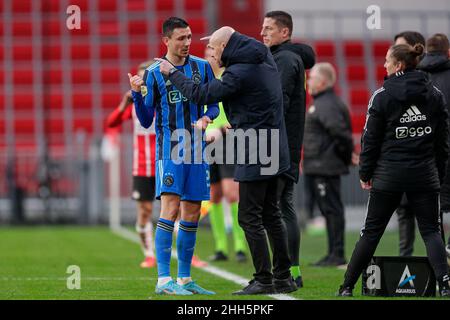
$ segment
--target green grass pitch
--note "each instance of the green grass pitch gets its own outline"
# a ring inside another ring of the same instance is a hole
[[[106,227],[71,227],[0,227],[0,299],[37,299],[41,300],[54,299],[104,299],[175,300],[179,297],[160,296],[153,294],[157,276],[156,268],[142,269],[138,266],[142,259],[142,254],[138,245],[114,234]],[[322,268],[310,267],[309,263],[317,261],[324,255],[326,248],[326,236],[310,236],[303,234],[301,245],[301,264],[305,287],[290,295],[299,299],[337,299],[334,295],[343,278],[344,271],[336,268]],[[199,269],[193,268],[192,275],[197,282],[208,289],[216,291],[217,296],[203,296],[183,297],[183,299],[220,299],[227,300],[248,299],[255,300],[272,298],[267,296],[250,296],[238,297],[230,295],[242,286],[207,273]],[[205,259],[213,253],[214,242],[210,230],[202,225],[198,233],[196,253],[200,258]],[[239,265],[232,257],[229,261],[212,264],[218,267],[249,279],[252,277],[253,267],[251,261]],[[375,255],[398,255],[398,232],[386,232]],[[77,290],[68,290],[67,285],[67,268],[71,265],[79,266],[81,270],[81,288]],[[357,237],[358,233],[346,233],[346,254],[349,259]],[[417,236],[414,255],[425,256],[425,251],[422,240]],[[361,296],[361,284],[357,283],[354,299],[375,299]],[[172,275],[176,275],[176,261],[172,260]]]

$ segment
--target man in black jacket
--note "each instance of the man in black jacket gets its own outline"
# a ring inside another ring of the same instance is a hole
[[[436,34],[427,40],[426,48],[427,52],[419,64],[417,68],[429,73],[432,82],[443,94],[447,103],[447,109],[450,109],[450,58],[450,50],[449,41],[446,35],[442,34]],[[441,187],[440,198],[441,212],[450,212],[450,166],[448,163],[444,181]],[[447,257],[450,265],[450,238],[449,236],[446,247]]]
[[[328,63],[318,63],[311,70],[308,82],[310,92],[314,99],[314,104],[309,109],[306,117],[303,168],[304,173],[310,175],[314,182],[314,189],[320,210],[326,221],[328,240],[328,254],[314,265],[317,266],[338,266],[346,263],[344,252],[344,240],[345,224],[344,209],[340,194],[340,176],[348,173],[348,167],[351,163],[353,147],[351,124],[348,108],[334,92],[333,88],[336,78],[335,71],[332,65]]]
[[[270,48],[279,72],[281,79],[283,94],[284,115],[289,147],[291,164],[290,168],[279,180],[280,204],[282,216],[287,230],[289,251],[292,264],[291,273],[298,287],[302,287],[303,283],[299,265],[300,239],[300,229],[294,205],[294,184],[298,182],[299,176],[299,166],[303,139],[306,103],[305,80],[305,69],[309,69],[315,64],[315,54],[310,46],[303,44],[295,44],[291,42],[293,24],[291,15],[283,11],[272,11],[266,13],[261,32],[264,44]]]
[[[257,135],[254,145],[244,143],[245,148],[238,150],[238,157],[245,154],[245,161],[236,163],[235,179],[239,182],[239,222],[245,233],[256,271],[253,279],[248,286],[234,294],[263,294],[289,292],[298,290],[291,277],[286,230],[281,218],[279,207],[278,176],[289,169],[289,156],[285,126],[282,109],[282,93],[279,75],[273,57],[264,45],[254,39],[241,34],[229,27],[222,27],[210,36],[208,45],[213,51],[212,57],[218,61],[219,65],[226,67],[221,80],[211,80],[207,86],[198,84],[173,68],[167,61],[161,61],[160,69],[186,98],[197,103],[207,104],[207,101],[222,101],[228,119],[236,134],[241,129],[241,133]],[[270,148],[270,168],[260,156],[261,149]],[[273,244],[273,275],[267,240],[266,231]],[[251,161],[249,157],[256,156],[256,161]],[[270,141],[264,141],[264,136],[269,137]]]

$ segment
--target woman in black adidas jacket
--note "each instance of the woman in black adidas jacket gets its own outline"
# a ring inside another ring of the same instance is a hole
[[[362,189],[370,190],[365,224],[361,232],[361,237],[356,246],[346,272],[344,282],[339,291],[340,296],[352,296],[352,290],[360,275],[371,259],[394,210],[398,207],[403,193],[405,193],[418,221],[419,229],[426,246],[428,257],[439,283],[441,295],[450,297],[449,279],[444,244],[440,235],[439,218],[439,188],[444,178],[448,151],[448,132],[446,104],[441,92],[431,84],[427,74],[415,70],[418,62],[418,58],[423,52],[423,46],[419,44],[413,48],[407,45],[395,45],[387,51],[385,66],[388,75],[382,87],[375,92],[369,102],[367,117],[362,139],[362,149],[360,157],[360,177]]]

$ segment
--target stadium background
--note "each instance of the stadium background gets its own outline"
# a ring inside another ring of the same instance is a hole
[[[385,73],[383,66],[385,53],[395,34],[404,30],[416,30],[428,37],[437,32],[449,33],[450,27],[450,6],[448,0],[369,1],[345,0],[336,1],[272,0],[30,0],[2,0],[0,6],[0,286],[3,288],[0,298],[30,299],[105,299],[148,299],[149,283],[140,279],[156,279],[155,270],[150,275],[137,267],[141,256],[137,245],[116,237],[103,225],[130,225],[134,223],[135,203],[130,199],[132,155],[132,123],[124,126],[114,149],[104,141],[105,118],[118,104],[124,92],[129,89],[127,72],[133,72],[140,62],[163,54],[166,50],[160,41],[162,20],[173,15],[184,17],[189,21],[194,35],[190,53],[202,56],[204,45],[199,39],[219,26],[229,25],[258,39],[264,12],[271,10],[286,10],[294,17],[294,39],[310,44],[315,49],[318,61],[328,61],[336,65],[338,76],[337,90],[351,109],[355,143],[359,144],[360,135],[370,94],[381,82]],[[307,287],[295,294],[298,298],[327,299],[332,297],[343,275],[343,270],[332,269],[323,271],[308,267],[307,263],[317,261],[325,251],[326,236],[312,237],[305,234],[302,238],[302,261]],[[363,221],[367,194],[360,189],[356,172],[355,168],[343,180],[343,195],[346,208],[348,258]],[[217,286],[218,298],[231,299],[229,293],[241,286],[194,269],[194,277]],[[81,265],[84,277],[82,292],[68,291],[65,287],[66,267],[71,264]],[[213,252],[213,242],[208,228],[200,228],[196,253],[205,258]],[[398,233],[386,232],[377,254],[397,255]],[[381,10],[381,30],[369,30],[366,26],[368,5],[377,4]],[[68,5],[78,5],[81,10],[81,30],[67,30]],[[248,278],[252,270],[251,261],[243,266],[230,261],[220,267]],[[301,179],[297,188],[296,204],[300,214],[304,215],[303,183]],[[416,255],[425,255],[423,244],[417,240]],[[390,230],[395,229],[397,220],[393,217]],[[77,225],[101,225],[97,227],[73,227]],[[33,225],[22,228],[14,224]],[[69,224],[64,228],[53,224]],[[133,239],[130,229],[127,237]]]
[[[368,99],[384,77],[384,55],[395,34],[403,30],[418,30],[427,37],[437,32],[447,32],[450,28],[450,6],[447,0],[377,1],[381,11],[381,30],[370,30],[365,26],[369,15],[366,11],[373,1],[230,0],[91,0],[6,0],[0,2],[0,86],[0,222],[34,222],[105,223],[109,220],[112,174],[120,177],[120,211],[124,221],[133,221],[134,205],[130,199],[132,152],[131,145],[132,123],[123,127],[120,143],[120,164],[117,171],[108,170],[108,164],[104,160],[107,151],[104,144],[105,118],[118,104],[123,93],[128,89],[127,72],[133,71],[140,62],[163,54],[166,50],[160,39],[162,21],[173,14],[188,19],[193,31],[192,54],[202,56],[204,45],[199,39],[219,26],[229,25],[258,39],[264,12],[277,9],[289,11],[294,19],[294,38],[314,46],[318,61],[328,61],[336,66],[338,75],[337,90],[350,107],[355,141],[358,146]],[[365,203],[367,194],[360,190],[354,169],[343,181],[343,195],[352,226],[358,229],[362,219],[361,206]],[[66,10],[69,5],[78,5],[81,10],[81,30],[69,30],[66,26],[67,15]],[[298,187],[297,207],[302,212],[303,194]]]

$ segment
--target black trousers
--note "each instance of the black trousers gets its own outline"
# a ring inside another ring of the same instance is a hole
[[[281,217],[279,205],[278,177],[273,177],[266,180],[262,180],[253,182],[239,182],[239,194],[240,198],[238,216],[239,224],[243,228],[249,247],[255,269],[254,279],[262,283],[268,284],[272,282],[272,278],[281,279],[287,279],[290,275],[290,269],[291,263],[288,252],[287,235],[285,227]],[[273,245],[273,276],[272,273],[272,264],[270,258],[269,245],[267,239],[267,235]]]
[[[397,212],[399,231],[399,256],[412,256],[414,247],[415,235],[415,219],[411,207],[408,202],[405,195],[404,195],[398,208],[396,212]]]
[[[371,189],[369,196],[366,219],[363,229],[361,231],[361,236],[355,247],[345,275],[344,286],[353,288],[362,272],[370,261],[393,213],[400,203],[403,193],[401,192],[390,192]],[[444,244],[440,235],[439,208],[439,192],[407,192],[406,195],[412,210],[417,219],[419,230],[425,244],[428,257],[435,274],[438,279],[448,273]]]
[[[280,195],[280,206],[282,219],[284,223],[287,232],[288,248],[290,259],[293,266],[299,266],[300,238],[301,240],[300,229],[298,219],[294,204],[294,181],[291,180],[284,177],[280,177],[278,183],[279,184],[278,188]]]
[[[344,247],[345,225],[344,207],[341,200],[340,185],[340,176],[327,177],[321,176],[313,176],[315,197],[321,212],[325,218],[326,222],[328,242],[328,256],[334,256],[344,258],[345,256]]]

